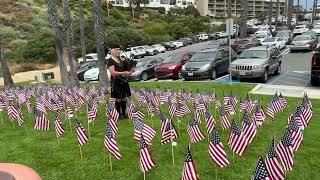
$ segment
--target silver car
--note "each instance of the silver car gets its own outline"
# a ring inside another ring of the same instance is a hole
[[[299,50],[310,50],[310,51],[314,49],[317,45],[317,40],[315,36],[311,35],[299,35],[294,38],[290,45],[290,51]]]
[[[267,82],[269,78],[269,75],[273,74],[277,75],[281,73],[281,63],[282,57],[278,48],[274,47],[268,47],[260,46],[244,50],[236,60],[232,62],[229,69],[232,79],[259,78],[263,82]]]

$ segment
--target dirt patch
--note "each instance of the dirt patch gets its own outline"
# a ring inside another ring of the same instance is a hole
[[[20,72],[24,72],[38,70],[45,70],[50,69],[56,66],[56,64],[39,64],[28,63],[24,64],[11,64],[9,68],[11,73],[11,74],[15,74]]]

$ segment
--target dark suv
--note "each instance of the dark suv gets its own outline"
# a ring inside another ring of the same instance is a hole
[[[237,59],[231,63],[230,68],[230,72],[233,79],[256,78],[260,78],[262,82],[267,82],[270,74],[277,75],[281,73],[281,69],[282,57],[278,48],[274,47],[259,46],[244,50]]]
[[[320,51],[316,51],[313,55],[312,57],[311,68],[311,85],[314,86],[319,85],[320,81]]]

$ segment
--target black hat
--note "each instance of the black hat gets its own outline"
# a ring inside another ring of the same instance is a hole
[[[111,44],[110,47],[111,49],[120,48],[121,48],[120,44],[116,44],[118,43],[114,44]]]

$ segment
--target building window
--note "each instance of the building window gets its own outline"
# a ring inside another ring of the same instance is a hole
[[[186,1],[182,1],[182,5],[186,5]]]
[[[170,4],[170,0],[160,0],[160,4]]]

